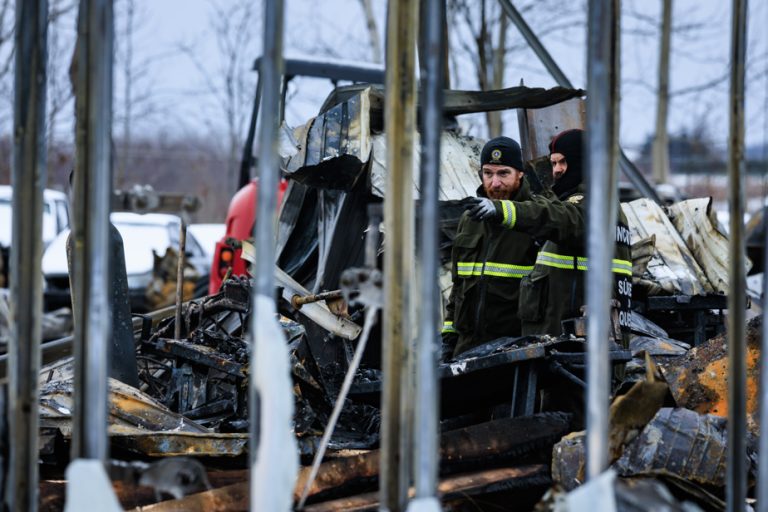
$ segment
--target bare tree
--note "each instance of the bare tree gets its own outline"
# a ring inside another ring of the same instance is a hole
[[[14,54],[14,9],[15,3],[11,0],[0,0],[0,97],[5,98],[2,105],[0,105],[0,126],[5,126],[5,129],[0,129],[0,132],[10,133],[10,124],[12,117],[13,60]]]
[[[137,41],[145,39],[142,31],[146,29],[148,20],[146,5],[135,0],[116,0],[116,75],[122,88],[115,98],[116,108],[114,123],[120,125],[120,129],[114,131],[121,134],[116,142],[119,156],[116,161],[116,171],[115,182],[117,187],[124,187],[128,179],[130,154],[132,150],[134,139],[133,135],[136,128],[136,121],[140,119],[146,123],[159,116],[163,109],[158,107],[155,100],[155,91],[148,79],[151,66],[164,55],[156,52],[137,51]]]
[[[208,114],[203,120],[213,132],[218,132],[217,128],[223,124],[226,139],[227,171],[234,185],[244,136],[244,130],[255,87],[255,74],[252,69],[252,62],[257,53],[257,36],[254,30],[258,19],[259,3],[251,0],[237,0],[226,2],[219,0],[210,0],[209,4],[211,11],[211,29],[218,51],[218,65],[213,68],[207,67],[197,53],[195,44],[181,43],[178,47],[190,60],[197,70],[202,82],[202,92],[213,98],[213,104],[209,106]]]
[[[522,76],[510,76],[512,71],[519,73],[523,71],[543,76],[543,67],[536,62],[532,65],[531,55],[522,36],[510,28],[508,19],[496,0],[447,0],[449,29],[451,33],[450,42],[451,75],[456,78],[456,88],[471,88],[478,87],[482,90],[499,89],[517,84]],[[532,27],[542,25],[535,22],[545,18],[547,33],[580,28],[583,24],[582,2],[560,0],[539,0],[515,3]],[[488,135],[492,137],[504,133],[504,115],[500,112],[489,112],[484,116]],[[465,70],[470,65],[474,72],[474,83],[467,83]]]
[[[379,31],[377,26],[377,22],[372,5],[371,0],[360,0],[361,5],[365,15],[373,59],[373,62],[378,63],[382,63],[382,55]]]
[[[658,183],[666,183],[669,179],[669,144],[667,127],[669,94],[669,73],[671,29],[672,23],[672,0],[662,0],[663,8],[661,31],[661,42],[659,48],[659,81],[657,99],[656,130],[653,145],[652,167],[654,180]]]
[[[55,154],[58,150],[57,138],[60,119],[65,113],[66,108],[72,104],[73,94],[68,77],[68,59],[72,54],[76,37],[75,30],[75,23],[77,0],[51,0],[48,19],[49,24],[48,37],[47,110],[47,140],[49,155],[49,159],[56,158]],[[69,129],[67,133],[73,133]]]
[[[122,68],[124,76],[123,89],[123,103],[122,152],[117,169],[115,182],[118,188],[122,187],[127,171],[127,164],[131,142],[131,135],[132,99],[134,76],[133,64],[134,56],[134,32],[136,13],[135,0],[124,0],[124,24],[122,32],[122,37],[118,39],[122,43],[123,53],[123,64]],[[118,43],[118,48],[122,47]]]
[[[503,81],[506,52],[506,34],[507,26],[504,15],[495,1],[482,0],[478,3],[464,0],[451,0],[448,4],[453,26],[463,25],[471,34],[472,45],[467,41],[460,43],[460,50],[476,56],[474,69],[478,86],[483,90],[488,90],[500,88]],[[488,112],[486,118],[489,135],[494,136],[499,135],[502,130],[500,113],[496,112]]]

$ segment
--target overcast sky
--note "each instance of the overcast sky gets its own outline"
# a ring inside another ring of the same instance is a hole
[[[211,91],[221,84],[222,57],[212,23],[216,21],[212,5],[216,2],[225,10],[243,0],[136,0],[137,11],[134,38],[134,63],[138,73],[132,94],[144,99],[146,108],[134,107],[134,136],[165,134],[175,136],[193,133],[207,137],[225,137],[222,108]],[[727,77],[730,43],[730,2],[723,0],[674,0],[674,24],[678,29],[672,39],[671,91],[684,91],[713,81],[714,87],[673,96],[668,127],[674,134],[702,123],[708,127],[715,143],[721,150],[726,148],[728,85]],[[621,137],[623,145],[631,150],[639,147],[653,129],[657,75],[657,47],[661,0],[623,0]],[[286,0],[285,54],[291,56],[331,57],[370,63],[371,53],[360,0]],[[521,10],[533,5],[524,15],[576,87],[585,87],[585,46],[586,0],[522,0],[514,2]],[[749,57],[746,136],[748,144],[763,144],[766,137],[766,109],[768,54],[768,1],[752,1],[749,6]],[[287,116],[289,124],[298,125],[313,115],[330,90],[329,82],[307,79],[290,84]],[[522,77],[527,85],[548,87],[556,85],[529,49],[521,49],[509,54],[505,86],[517,85]],[[255,13],[238,67],[247,71],[261,49],[261,12]],[[456,59],[452,86],[465,89],[478,89],[471,61],[464,56]],[[115,116],[118,121],[123,110],[124,83],[121,70],[121,55],[118,51],[115,73]],[[124,28],[124,1],[116,0],[116,32],[120,51]],[[383,45],[386,0],[372,0]],[[560,18],[557,4],[570,8],[573,26],[553,30]],[[505,132],[517,136],[515,113],[511,112],[505,116]],[[463,126],[476,135],[484,136],[481,126],[470,118],[463,120]],[[74,19],[62,28],[62,37],[74,35]],[[509,27],[509,44],[522,42],[514,27]],[[249,96],[256,77],[254,72],[245,72],[250,81],[244,92]],[[458,30],[451,33],[455,41],[469,36]],[[58,131],[71,134],[71,128],[62,123]],[[55,59],[60,64],[69,60],[67,55]],[[179,49],[182,45],[191,50],[188,54]]]

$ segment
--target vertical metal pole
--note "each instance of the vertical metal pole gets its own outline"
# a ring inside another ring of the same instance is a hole
[[[250,169],[253,164],[253,148],[262,92],[261,71],[258,69],[258,75],[253,106],[246,140],[244,145],[238,182],[238,190],[248,184],[251,180]]]
[[[654,180],[658,183],[667,183],[669,179],[670,164],[669,159],[667,123],[668,119],[670,56],[673,0],[662,0],[662,8],[661,40],[659,50],[659,79],[657,97],[656,126],[652,149],[652,169]]]
[[[588,225],[587,244],[588,267],[587,282],[588,327],[586,424],[587,428],[587,479],[597,477],[608,465],[608,412],[610,383],[609,338],[610,307],[612,284],[611,262],[613,258],[617,195],[615,158],[617,146],[617,101],[616,59],[618,48],[618,0],[589,0],[588,27],[587,86],[589,93],[587,104],[587,146],[585,154],[585,166],[587,178]]]
[[[404,375],[403,368],[407,367],[407,347],[411,335],[409,291],[413,258],[414,229],[413,186],[413,139],[416,115],[416,97],[414,73],[418,19],[418,2],[406,0],[390,0],[388,4],[386,70],[385,119],[387,142],[387,176],[384,221],[387,240],[384,258],[384,303],[382,348],[383,356],[383,379],[381,436],[380,502],[383,510],[398,512],[404,509],[408,482],[403,473],[407,470],[401,440],[404,426],[401,421]]]
[[[728,312],[728,438],[726,488],[726,507],[729,512],[743,511],[745,507],[747,474],[746,467],[746,395],[746,353],[745,326],[746,292],[744,224],[743,219],[744,177],[746,173],[744,154],[744,104],[747,0],[732,0],[731,66],[729,109],[729,124],[728,187],[730,222],[729,247],[729,277]]]
[[[75,335],[74,340],[75,368],[72,459],[82,458],[105,461],[108,455],[107,430],[107,413],[109,350],[112,331],[112,295],[109,215],[112,192],[112,169],[111,146],[112,107],[113,5],[112,0],[81,0],[78,22],[76,109],[76,170],[74,178],[73,254],[74,294],[82,301],[74,313]]]
[[[275,264],[275,233],[280,162],[278,156],[278,129],[280,120],[281,82],[283,71],[283,33],[284,5],[282,0],[269,0],[265,3],[263,56],[261,61],[260,80],[263,84],[262,119],[259,129],[259,181],[255,238],[256,242],[255,285],[253,289],[250,332],[252,340],[249,395],[250,433],[250,510],[255,511],[287,511],[293,508],[293,491],[298,465],[296,443],[292,427],[294,400],[290,371],[287,343],[277,320],[274,280]]]
[[[573,88],[573,84],[568,79],[519,12],[512,4],[510,0],[499,0],[503,10],[508,15],[528,44],[550,74],[561,87]],[[661,204],[657,193],[626,155],[619,148],[619,163],[624,174],[643,195]]]
[[[423,4],[421,70],[421,168],[420,184],[421,212],[419,230],[419,259],[421,274],[419,282],[421,311],[418,316],[418,328],[416,378],[416,403],[413,429],[414,433],[413,451],[415,455],[415,499],[409,506],[409,512],[432,510],[442,510],[436,496],[438,469],[438,439],[439,431],[438,418],[439,390],[437,378],[438,349],[441,345],[439,335],[440,310],[438,281],[439,205],[440,149],[443,119],[444,39],[444,0],[427,0]]]
[[[11,342],[9,346],[9,401],[10,459],[6,498],[7,509],[37,511],[38,501],[38,451],[39,399],[38,376],[40,368],[40,353],[42,297],[42,277],[40,271],[42,252],[43,189],[47,179],[44,127],[46,97],[47,25],[48,0],[16,2],[16,46],[14,100],[14,139],[12,177],[13,193],[12,247],[10,264],[11,288]]]
[[[182,215],[180,226],[179,235],[179,245],[177,265],[176,299],[175,308],[174,339],[181,340],[182,310],[185,260],[186,258],[186,234],[187,230],[186,221]]]
[[[757,512],[768,512],[768,373],[768,326],[768,203],[763,210],[763,272],[762,295],[762,317],[760,366],[761,370],[759,402],[760,410],[760,432],[758,458],[757,505]]]

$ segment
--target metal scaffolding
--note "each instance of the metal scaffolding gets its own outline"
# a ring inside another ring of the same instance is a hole
[[[15,139],[12,169],[13,199],[12,242],[10,267],[11,283],[11,342],[9,346],[9,434],[11,438],[9,471],[5,504],[9,510],[38,510],[38,472],[39,388],[41,321],[38,311],[42,311],[42,278],[41,274],[42,240],[43,189],[47,180],[45,126],[47,39],[47,0],[16,2],[16,42],[14,100],[14,129]]]
[[[588,32],[587,87],[590,92],[587,101],[587,142],[586,153],[588,217],[587,256],[589,262],[586,289],[588,316],[588,327],[586,420],[587,434],[586,475],[588,479],[597,477],[608,465],[608,412],[611,368],[609,361],[609,334],[612,281],[611,263],[614,250],[614,226],[618,205],[617,179],[618,109],[619,8],[619,0],[589,0]]]
[[[744,177],[746,173],[744,155],[744,104],[747,0],[732,0],[731,57],[728,162],[728,190],[730,221],[729,240],[729,281],[727,334],[728,338],[728,432],[726,488],[726,507],[729,512],[745,511],[747,479],[746,452],[746,348],[745,328],[746,324],[746,281],[745,260],[746,248],[744,236]]]
[[[441,344],[438,327],[441,307],[438,270],[439,264],[439,215],[440,147],[443,123],[444,31],[445,6],[443,0],[428,0],[424,7],[422,23],[421,102],[421,176],[420,187],[421,207],[418,255],[421,271],[419,282],[419,302],[416,377],[416,385],[413,446],[414,458],[415,499],[409,507],[409,511],[426,510],[441,510],[436,494],[439,461],[438,456],[439,414],[438,408],[440,392],[437,379],[437,367]]]
[[[78,24],[76,99],[76,169],[74,177],[74,210],[71,236],[73,240],[73,295],[80,302],[74,312],[74,344],[75,366],[72,457],[104,461],[108,458],[107,415],[109,350],[112,333],[112,293],[109,215],[112,195],[112,158],[111,149],[113,58],[113,2],[109,0],[83,0],[80,4]]]
[[[294,405],[287,342],[278,321],[275,300],[275,232],[280,162],[278,156],[278,132],[281,115],[281,81],[283,73],[283,34],[284,4],[282,0],[268,0],[265,5],[263,54],[259,78],[263,88],[261,119],[259,134],[259,183],[255,231],[256,253],[250,332],[252,345],[249,386],[250,444],[250,509],[256,511],[268,510],[285,511],[292,509],[294,486],[298,464],[298,456],[292,426]]]

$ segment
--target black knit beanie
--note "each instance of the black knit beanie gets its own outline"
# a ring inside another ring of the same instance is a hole
[[[561,132],[553,138],[549,145],[550,155],[553,153],[560,153],[565,157],[567,164],[567,170],[563,176],[553,184],[552,190],[559,197],[564,194],[569,192],[581,184],[583,180],[582,166],[583,166],[582,154],[584,139],[584,131],[579,129],[572,129]]]
[[[512,167],[519,171],[524,171],[521,148],[517,142],[510,138],[501,136],[492,139],[486,143],[481,152],[481,167],[486,164],[502,165]]]

